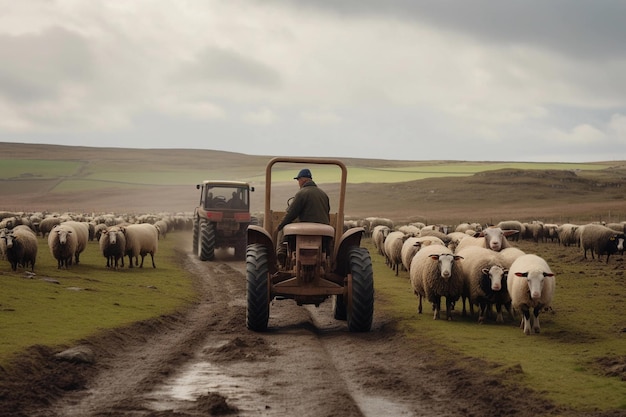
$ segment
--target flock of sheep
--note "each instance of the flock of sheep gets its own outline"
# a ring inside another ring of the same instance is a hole
[[[626,223],[577,225],[571,224],[553,225],[540,222],[523,223],[516,221],[501,222],[493,226],[466,223],[456,226],[453,230],[445,226],[414,223],[397,226],[391,220],[382,218],[371,218],[354,222],[370,231],[373,244],[378,252],[397,276],[401,268],[409,272],[411,288],[419,300],[418,312],[422,314],[422,299],[432,303],[434,320],[441,317],[441,298],[446,299],[446,318],[451,321],[454,304],[462,299],[462,315],[467,316],[466,300],[469,304],[470,316],[474,317],[474,306],[478,307],[478,323],[484,322],[495,306],[497,322],[503,322],[503,307],[512,318],[516,312],[522,314],[520,325],[526,335],[540,332],[539,312],[550,307],[555,291],[555,275],[546,260],[534,254],[528,254],[509,243],[521,239],[531,239],[537,241],[552,241],[564,245],[579,245],[586,260],[588,251],[593,259],[605,256],[608,263],[610,255],[624,252],[624,239]]]
[[[55,214],[0,212],[0,259],[8,260],[14,272],[18,266],[34,271],[38,249],[38,235],[46,239],[51,254],[57,262],[58,269],[66,269],[80,262],[80,256],[87,247],[88,241],[97,240],[99,249],[106,261],[106,267],[116,269],[125,266],[124,258],[128,256],[128,268],[143,267],[144,259],[149,254],[151,258],[152,267],[156,268],[154,257],[158,249],[158,239],[166,236],[168,231],[189,226],[185,216],[171,216],[167,214],[135,216],[119,216],[111,214],[94,216],[87,216],[73,213]]]

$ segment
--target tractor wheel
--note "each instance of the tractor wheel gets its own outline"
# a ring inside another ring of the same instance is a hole
[[[372,325],[374,304],[374,289],[372,263],[369,251],[365,248],[355,247],[349,250],[348,255],[350,270],[352,275],[351,286],[351,290],[348,294],[349,300],[349,304],[347,310],[347,323],[349,331],[354,332],[366,332],[370,330]]]
[[[254,331],[263,331],[267,330],[269,318],[269,290],[268,286],[269,275],[268,250],[265,246],[258,244],[252,244],[247,247],[246,258],[247,299],[247,315],[246,320],[247,328]]]
[[[199,259],[203,261],[214,260],[214,255],[215,243],[216,239],[214,227],[212,223],[204,221],[200,223],[199,233],[198,252]]]
[[[193,226],[193,239],[192,244],[193,252],[194,250],[197,255],[199,229],[199,221],[198,219],[194,219]]]
[[[333,309],[334,319],[339,320],[347,320],[347,307],[345,303],[344,296],[342,295],[336,295],[333,299]]]

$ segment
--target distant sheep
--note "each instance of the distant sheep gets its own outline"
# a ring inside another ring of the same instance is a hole
[[[559,243],[564,246],[577,245],[579,244],[579,241],[577,240],[576,231],[579,227],[578,225],[568,223],[564,223],[557,227],[557,232]]]
[[[66,269],[70,267],[74,258],[78,244],[76,231],[71,225],[65,224],[59,224],[50,231],[48,235],[48,246],[53,257],[57,260],[58,269]]]
[[[466,315],[465,300],[469,298],[470,312],[473,317],[473,305],[479,306],[478,322],[483,323],[492,305],[496,305],[496,323],[503,323],[502,306],[507,309],[512,318],[511,301],[506,284],[506,278],[507,270],[504,266],[499,253],[482,247],[468,247],[456,254],[464,259],[458,264],[464,282],[462,298],[463,302],[463,315]]]
[[[519,221],[515,220],[506,220],[502,221],[495,225],[503,230],[516,230],[518,233],[511,235],[511,241],[518,241],[524,233],[525,227],[523,223]]]
[[[533,254],[526,254],[521,256],[512,264],[508,275],[507,284],[508,292],[511,297],[513,309],[522,313],[520,327],[526,335],[540,332],[540,325],[538,317],[541,310],[550,306],[555,292],[555,275],[551,270],[546,261],[542,258]]]
[[[446,312],[447,320],[452,320],[452,311],[454,304],[461,296],[463,288],[463,281],[455,262],[462,258],[454,254],[448,247],[437,245],[429,245],[421,249],[413,258],[410,269],[410,278],[411,286],[415,294],[419,299],[418,313],[422,314],[422,299],[426,298],[433,305],[433,319],[440,319],[441,297],[446,297]]]
[[[13,271],[17,271],[17,266],[20,265],[25,268],[30,267],[31,271],[34,271],[34,267],[36,260],[38,249],[38,244],[37,239],[33,232],[30,230],[21,229],[16,227],[12,230],[4,231],[2,233],[2,239],[4,242],[5,257],[9,262]]]
[[[75,255],[75,264],[79,265],[80,261],[80,256],[87,246],[89,239],[89,226],[86,222],[72,221],[71,220],[61,223],[73,227],[76,232],[77,244]]]
[[[129,268],[133,268],[133,259],[134,261],[134,266],[143,267],[144,259],[147,254],[151,255],[152,264],[153,268],[157,268],[154,261],[154,256],[158,248],[158,231],[154,225],[146,223],[140,224],[133,224],[122,227],[126,240],[126,254],[129,258]],[[141,255],[141,263],[139,264],[138,259]]]
[[[124,259],[126,252],[126,238],[121,228],[117,226],[111,226],[102,232],[99,241],[100,250],[105,258],[107,259],[106,267],[117,269],[119,264],[123,269],[124,265]]]
[[[606,262],[607,264],[611,254],[614,254],[624,250],[624,242],[625,238],[624,234],[599,224],[585,224],[581,233],[580,240],[583,250],[585,259],[587,259],[587,250],[591,252],[592,259],[595,259],[596,254],[601,262],[601,256],[606,254]]]

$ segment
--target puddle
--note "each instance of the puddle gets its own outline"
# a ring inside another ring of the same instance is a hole
[[[352,393],[354,399],[365,417],[394,416],[414,416],[413,412],[407,407],[381,397],[366,395],[362,393]]]

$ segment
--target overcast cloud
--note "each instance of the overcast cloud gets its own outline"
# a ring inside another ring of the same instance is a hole
[[[0,0],[0,141],[112,147],[214,149],[257,155],[321,156],[416,160],[448,159],[457,160],[588,162],[626,159],[626,1],[518,0],[514,1],[322,0],[178,0]]]

